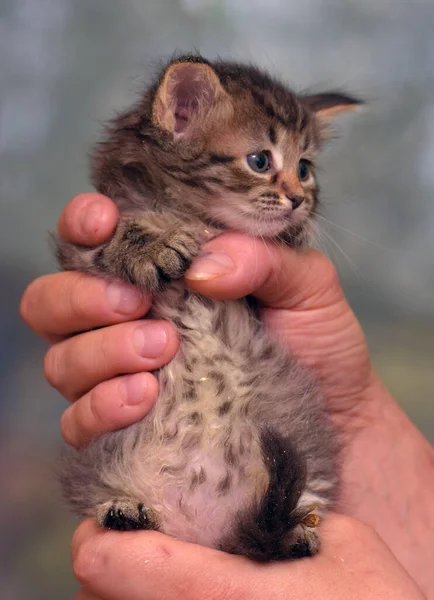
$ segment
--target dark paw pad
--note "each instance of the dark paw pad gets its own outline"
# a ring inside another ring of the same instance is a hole
[[[318,553],[320,546],[320,538],[318,530],[302,525],[298,525],[296,533],[297,535],[295,543],[292,544],[289,549],[288,558],[300,558],[312,556]]]
[[[310,556],[314,554],[308,542],[304,540],[300,540],[291,547],[291,557],[296,558],[300,558]]]
[[[116,501],[118,502],[106,503],[98,508],[97,513],[97,520],[102,527],[109,529],[121,531],[140,530],[155,529],[155,525],[150,518],[149,511],[144,507],[143,503],[136,503],[125,501]]]

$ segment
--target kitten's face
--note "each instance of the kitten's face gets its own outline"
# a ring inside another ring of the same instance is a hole
[[[282,84],[254,67],[222,62],[210,63],[200,57],[188,56],[170,63],[164,70],[158,82],[144,97],[143,104],[118,120],[111,143],[102,145],[95,162],[97,188],[109,195],[124,185],[129,202],[139,206],[151,183],[155,192],[152,200],[155,206],[179,210],[223,228],[240,230],[256,236],[280,239],[290,245],[300,245],[308,240],[317,201],[317,185],[313,166],[322,135],[324,120],[328,120],[338,112],[354,108],[360,101],[342,94],[329,93],[312,96],[297,96]],[[112,159],[120,168],[121,174],[111,165]]]
[[[203,208],[211,218],[226,228],[240,230],[256,236],[277,237],[283,233],[292,238],[305,237],[316,205],[316,182],[313,163],[316,153],[318,133],[312,118],[300,118],[299,122],[286,126],[277,120],[265,117],[248,97],[243,98],[230,118],[213,124],[209,132],[204,135],[204,150],[202,158],[205,162],[207,156],[226,156],[226,162],[211,164],[197,173],[198,182],[210,191],[198,190],[203,203]]]

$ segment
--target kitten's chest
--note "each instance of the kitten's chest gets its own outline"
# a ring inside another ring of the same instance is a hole
[[[202,409],[203,425],[208,427],[211,436],[216,421],[221,421],[229,413],[243,413],[244,401],[248,399],[247,388],[252,379],[255,369],[254,345],[259,341],[254,337],[258,335],[257,327],[245,302],[219,302],[207,299],[187,291],[183,285],[179,283],[174,285],[157,299],[154,310],[156,316],[169,320],[174,324],[180,334],[180,348],[174,360],[160,372],[161,382],[178,407],[185,404],[187,411],[196,406]],[[193,412],[193,421],[200,418]]]
[[[257,433],[252,410],[255,401],[254,382],[256,369],[253,354],[255,335],[255,324],[246,304],[242,302],[225,303],[208,300],[184,290],[182,284],[177,284],[156,300],[155,307],[156,316],[171,320],[178,329],[180,336],[180,348],[175,358],[159,371],[160,395],[154,410],[153,428],[154,434],[166,447],[170,458],[190,455],[190,464],[195,463],[194,456],[220,456],[222,469],[246,468],[253,456],[257,459]]]

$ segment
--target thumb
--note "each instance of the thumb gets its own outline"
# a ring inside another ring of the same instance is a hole
[[[238,233],[225,233],[203,246],[201,255],[195,259],[185,275],[188,285],[200,293],[219,300],[230,300],[253,294],[269,307],[283,309],[310,309],[334,304],[342,299],[343,294],[335,268],[326,256],[313,249],[297,250],[246,236]]]
[[[75,576],[88,593],[109,600],[198,600],[209,600],[238,599],[244,597],[253,573],[254,564],[244,558],[230,555],[194,544],[184,543],[156,532],[119,532],[103,530],[97,526],[95,522],[88,520],[79,526],[72,543],[73,568]]]

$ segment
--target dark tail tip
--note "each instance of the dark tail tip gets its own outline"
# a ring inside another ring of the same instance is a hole
[[[269,473],[269,486],[259,505],[252,506],[238,516],[240,522],[235,532],[222,545],[222,550],[235,554],[240,554],[259,561],[280,560],[286,558],[295,558],[310,555],[310,548],[303,548],[295,543],[291,543],[291,532],[300,522],[300,517],[295,511],[300,496],[305,486],[306,476],[306,468],[305,461],[295,449],[289,440],[270,430],[264,430],[261,435],[261,447],[264,461]]]

